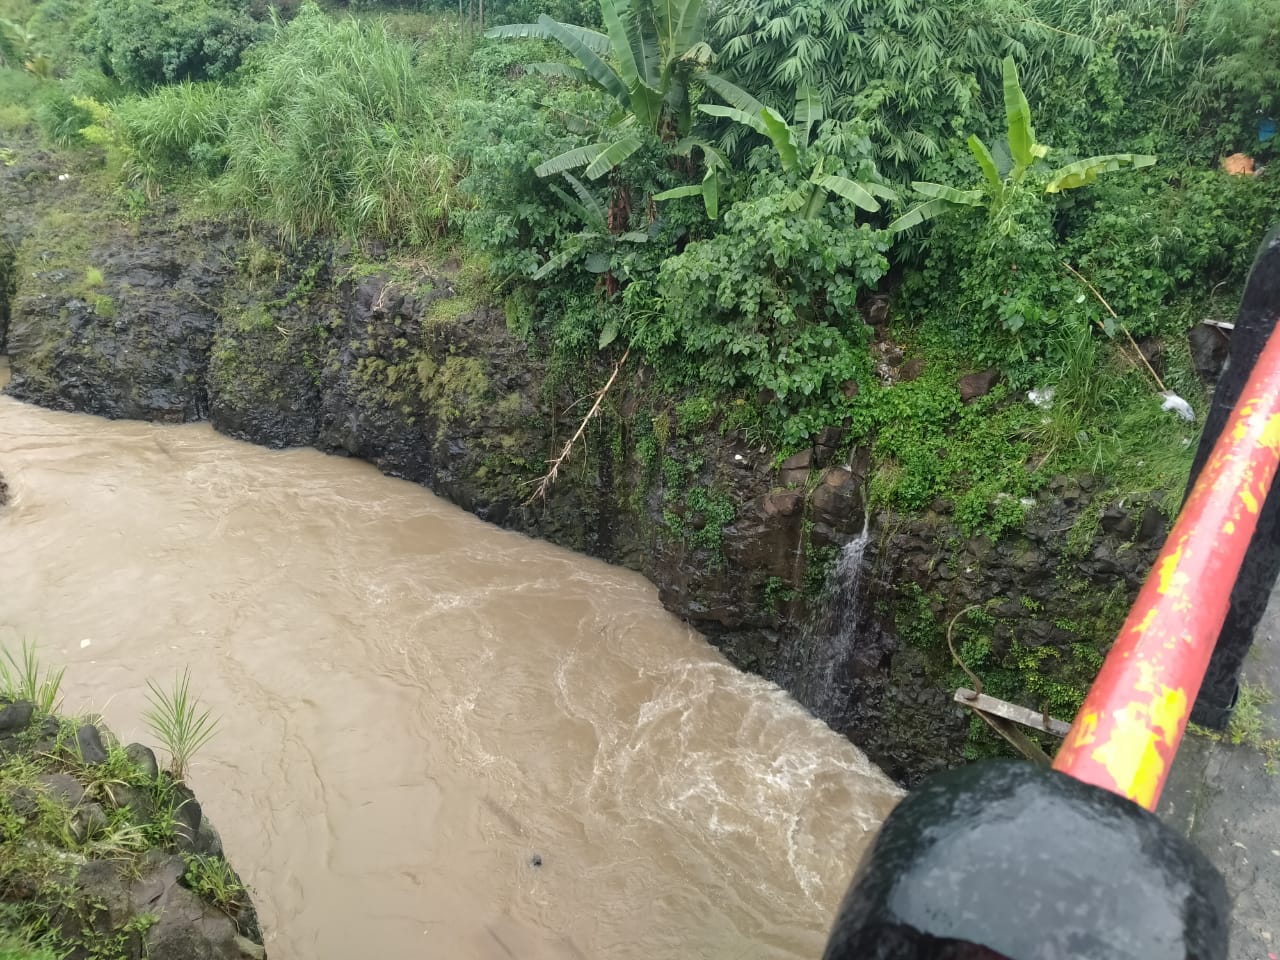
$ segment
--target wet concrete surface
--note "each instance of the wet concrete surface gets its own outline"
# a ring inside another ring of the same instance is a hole
[[[1280,758],[1280,751],[1260,748],[1261,742],[1280,737],[1280,599],[1280,590],[1275,590],[1245,667],[1243,681],[1248,690],[1237,710],[1235,733],[1216,740],[1200,735],[1189,735],[1182,745],[1163,795],[1159,812],[1164,819],[1187,835],[1222,872],[1233,900],[1230,960],[1277,960],[1280,956],[1280,763],[1268,760],[1268,753]]]

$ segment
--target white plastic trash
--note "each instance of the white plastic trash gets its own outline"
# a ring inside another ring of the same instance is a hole
[[[1187,401],[1171,391],[1166,391],[1160,395],[1164,397],[1163,410],[1172,410],[1187,422],[1193,422],[1195,418],[1195,413]]]

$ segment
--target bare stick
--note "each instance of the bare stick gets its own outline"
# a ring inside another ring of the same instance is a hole
[[[616,363],[610,378],[596,396],[594,404],[582,421],[575,433],[564,446],[559,456],[551,463],[549,471],[543,477],[534,493],[525,501],[525,505],[529,505],[540,499],[544,499],[551,485],[557,477],[559,469],[570,455],[575,444],[582,436],[589,423],[599,411],[603,400],[614,383],[620,370],[629,357],[629,347],[620,360]]]
[[[1111,306],[1092,283],[1083,276],[1067,262],[1063,260],[1063,266],[1086,286],[1106,309],[1117,323],[1128,339],[1134,350],[1162,392],[1168,392],[1167,388],[1162,380],[1153,368],[1130,333]],[[1105,331],[1105,327],[1099,322],[1100,327]]]
[[[983,683],[969,668],[961,658],[953,645],[952,632],[958,620],[972,611],[985,608],[991,601],[986,604],[973,604],[963,609],[953,617],[948,626],[946,633],[946,641],[954,661],[962,670],[974,685],[974,700],[983,693]]]

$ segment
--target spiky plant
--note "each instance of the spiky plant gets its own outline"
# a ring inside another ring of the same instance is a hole
[[[42,671],[34,644],[24,638],[17,656],[12,650],[5,648],[0,665],[0,690],[8,699],[31,701],[41,713],[52,713],[59,703],[59,689],[65,670],[61,668],[55,671],[51,669]]]
[[[143,714],[145,722],[170,755],[169,773],[176,781],[185,779],[192,756],[213,737],[217,730],[217,721],[208,710],[199,710],[199,700],[191,694],[189,688],[190,679],[189,671],[184,669],[183,673],[176,679],[172,690],[165,690],[148,680],[150,709]]]

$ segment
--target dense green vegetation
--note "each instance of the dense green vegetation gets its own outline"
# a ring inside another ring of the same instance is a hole
[[[728,421],[784,457],[833,424],[877,451],[876,497],[909,509],[948,495],[966,526],[995,532],[1019,522],[1017,500],[1060,471],[1093,470],[1118,487],[1178,491],[1195,429],[1160,408],[1162,388],[1203,404],[1184,338],[1193,323],[1229,313],[1250,259],[1280,200],[1276,177],[1226,175],[1221,157],[1240,150],[1265,166],[1276,144],[1265,137],[1280,89],[1280,10],[1264,0],[1125,0],[1104,4],[1079,0],[839,0],[681,0],[497,0],[488,4],[287,4],[277,10],[235,0],[0,0],[0,133],[44,135],[104,158],[104,176],[135,213],[166,192],[248,215],[298,238],[334,233],[381,240],[402,256],[455,254],[486,269],[515,329],[584,383],[630,346],[663,396],[699,394]],[[991,395],[962,404],[958,376],[992,366],[1002,377]],[[886,347],[923,362],[923,377],[902,383],[880,363]],[[870,297],[892,294],[890,321],[873,330],[862,318]],[[1027,402],[1029,388],[1055,388],[1050,406]],[[1156,382],[1130,337],[1156,356]]]

